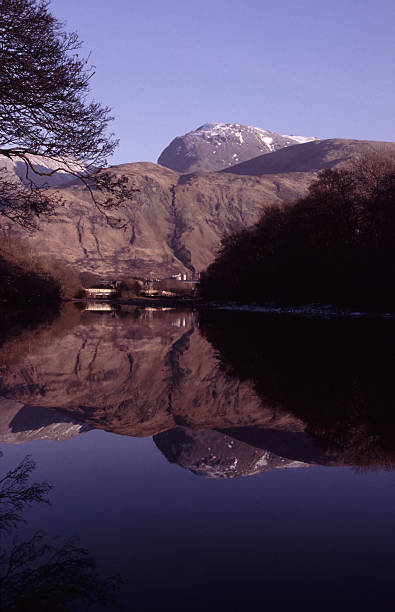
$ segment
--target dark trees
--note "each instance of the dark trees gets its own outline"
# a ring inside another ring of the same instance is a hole
[[[38,176],[49,177],[55,173],[64,172],[80,177],[90,192],[95,203],[103,210],[110,208],[131,195],[123,179],[114,180],[109,174],[98,171],[106,165],[106,159],[113,151],[117,143],[112,134],[107,134],[107,125],[111,119],[109,109],[89,100],[89,82],[94,73],[87,60],[79,57],[77,52],[81,44],[76,33],[63,32],[62,24],[48,10],[49,0],[0,0],[0,154],[9,160],[23,162],[26,169],[25,187],[18,181],[11,181],[4,169],[0,174],[0,213],[20,223],[31,223],[34,216],[44,212],[51,212],[60,202],[60,196],[42,189],[43,180],[37,181]],[[39,171],[32,161],[32,155],[43,156],[43,167]],[[44,168],[49,159],[49,169]]]
[[[282,208],[270,207],[259,222],[248,231],[226,238],[216,260],[201,277],[201,294],[206,298],[254,302],[275,301],[291,303],[316,302],[335,302],[353,304],[395,305],[395,291],[392,286],[395,273],[395,158],[376,154],[362,157],[346,168],[328,169],[320,173],[317,180],[310,187],[308,195],[294,204]]]

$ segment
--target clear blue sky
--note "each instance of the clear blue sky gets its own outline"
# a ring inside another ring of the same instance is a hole
[[[111,163],[145,160],[155,161],[162,150],[173,138],[208,122],[235,122],[264,128],[288,134],[395,141],[394,103],[395,99],[395,0],[111,0],[52,0],[51,10],[57,17],[66,21],[68,30],[77,30],[84,43],[83,52],[90,53],[97,70],[91,86],[95,99],[112,108],[115,119],[111,127],[121,142]]]

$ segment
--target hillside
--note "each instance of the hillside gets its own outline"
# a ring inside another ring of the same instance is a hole
[[[41,218],[38,232],[27,233],[24,229],[6,220],[2,220],[2,228],[15,235],[24,237],[35,253],[51,258],[58,258],[79,271],[89,271],[104,277],[132,276],[161,277],[180,272],[192,273],[204,269],[213,259],[222,237],[227,233],[250,225],[257,221],[268,204],[295,199],[306,191],[309,181],[303,175],[259,178],[212,173],[183,175],[149,162],[122,165],[109,169],[117,176],[127,176],[131,184],[138,189],[133,200],[112,213],[126,225],[123,229],[113,228],[93,204],[87,192],[78,180],[60,188],[66,203],[52,219]]]
[[[258,156],[245,162],[236,165],[222,171],[240,175],[259,176],[270,174],[285,174],[297,172],[314,173],[324,169],[346,164],[359,155],[375,152],[390,152],[395,153],[395,143],[391,142],[366,141],[339,139],[329,139],[327,140],[318,140],[284,148],[276,152]]]
[[[1,227],[11,234],[24,238],[35,254],[51,259],[60,259],[79,272],[91,272],[103,277],[163,277],[180,272],[192,275],[205,269],[213,260],[224,235],[253,225],[261,216],[266,207],[272,204],[295,200],[306,194],[309,185],[320,170],[345,163],[364,152],[379,150],[395,151],[395,143],[337,140],[307,142],[266,154],[222,172],[200,172],[182,174],[156,164],[144,162],[114,166],[108,170],[116,176],[126,176],[137,191],[132,200],[111,213],[122,220],[123,229],[115,229],[95,207],[86,190],[77,180],[59,187],[66,203],[52,219],[41,218],[38,232],[30,233],[5,219],[1,220]]]

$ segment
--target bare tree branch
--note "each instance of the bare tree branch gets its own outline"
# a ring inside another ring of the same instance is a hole
[[[64,173],[81,180],[90,193],[93,203],[111,221],[107,212],[132,197],[136,190],[128,184],[126,178],[117,179],[99,170],[107,165],[107,157],[112,154],[118,143],[113,134],[107,134],[108,123],[112,120],[109,108],[89,99],[89,83],[95,71],[88,60],[77,55],[81,45],[76,32],[68,33],[63,30],[63,24],[50,13],[48,0],[0,0],[0,155],[12,163],[21,162],[26,166],[24,185],[10,179],[10,174],[2,171],[0,157],[0,213],[15,222],[33,228],[39,215],[52,213],[64,202],[59,194],[48,190],[54,174]],[[39,169],[31,156],[41,156],[43,163]],[[37,179],[48,176],[47,182]],[[50,161],[47,171],[45,161]]]

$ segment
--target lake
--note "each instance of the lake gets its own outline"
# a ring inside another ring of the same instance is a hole
[[[67,303],[58,319],[47,326],[26,331],[0,346],[1,361],[0,406],[0,465],[3,476],[30,455],[33,462],[20,482],[17,472],[3,484],[2,577],[9,566],[13,570],[3,582],[4,602],[12,609],[63,610],[104,610],[112,596],[121,610],[328,610],[392,610],[395,561],[395,378],[394,374],[395,320],[387,317],[361,316],[326,316],[263,312],[193,311],[110,306],[103,303],[79,308]],[[51,484],[33,500],[25,499],[8,522],[3,520],[13,492],[21,496],[33,482]],[[40,530],[42,539],[31,539]]]

